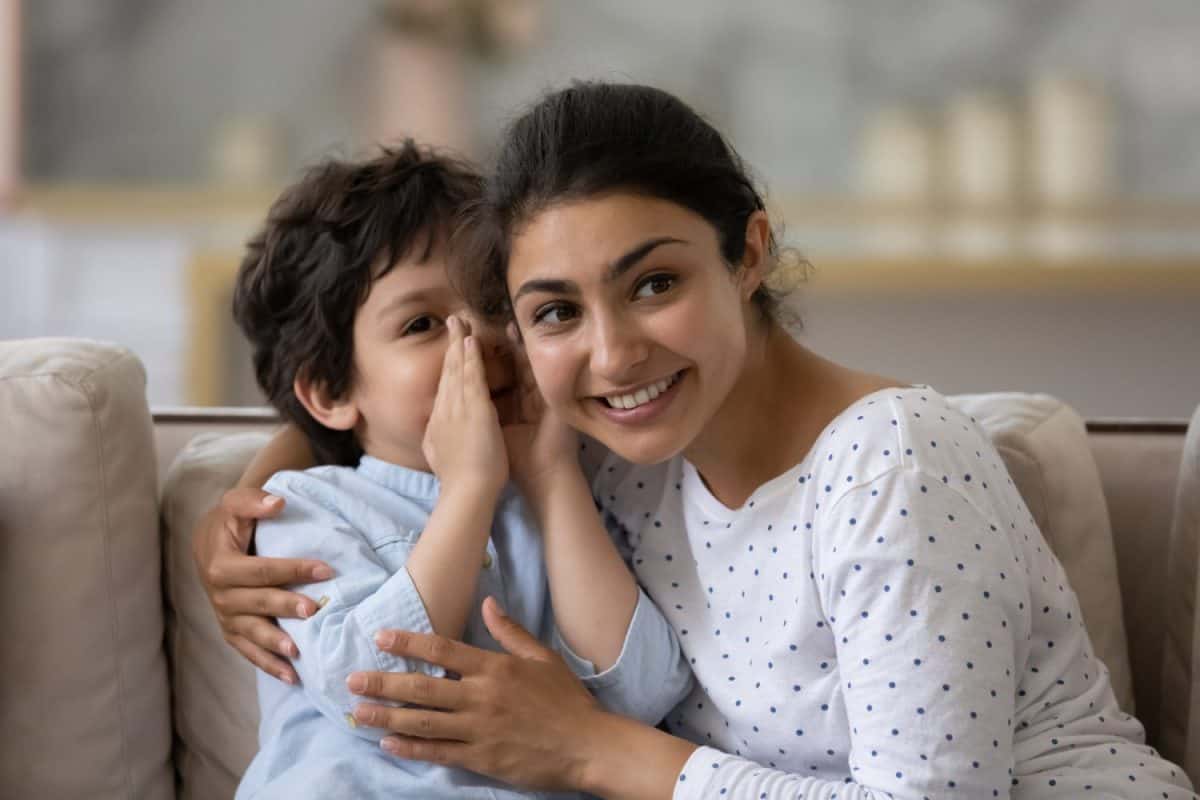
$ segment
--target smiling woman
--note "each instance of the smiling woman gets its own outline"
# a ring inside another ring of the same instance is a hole
[[[420,708],[363,703],[355,717],[394,732],[383,748],[406,759],[450,763],[530,788],[569,788],[611,798],[930,798],[1195,797],[1184,773],[1145,746],[1141,724],[1118,708],[1105,666],[1094,657],[1075,593],[983,431],[934,390],[836,365],[803,346],[782,325],[769,278],[792,263],[778,250],[764,205],[734,151],[715,130],[676,97],[643,85],[579,84],[547,95],[509,128],[493,177],[451,257],[474,307],[515,325],[549,418],[559,418],[588,436],[578,461],[540,476],[540,492],[564,495],[586,475],[593,499],[635,575],[668,624],[696,681],[688,696],[664,718],[664,731],[602,709],[566,677],[561,661],[488,603],[483,611],[491,633],[510,653],[491,653],[424,633],[384,631],[377,642],[390,655],[436,662],[461,678],[418,682],[378,671],[350,676],[353,692]],[[562,523],[539,515],[549,562]],[[631,629],[625,646],[644,644]]]

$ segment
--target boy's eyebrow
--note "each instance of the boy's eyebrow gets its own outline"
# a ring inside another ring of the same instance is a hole
[[[415,304],[435,298],[451,290],[441,288],[419,289],[396,296],[383,305],[375,316],[377,320],[382,320],[399,308],[409,305]]]
[[[612,282],[625,273],[656,248],[663,245],[672,243],[689,244],[686,240],[670,237],[658,237],[646,241],[628,251],[609,265],[605,274],[605,282]],[[514,304],[525,294],[538,291],[556,294],[578,294],[577,284],[573,281],[557,279],[533,279],[522,284],[512,298]]]

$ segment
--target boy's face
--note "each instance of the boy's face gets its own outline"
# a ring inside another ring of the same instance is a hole
[[[442,257],[436,253],[423,263],[404,261],[372,284],[368,297],[355,316],[353,335],[355,372],[347,398],[359,412],[355,431],[365,453],[386,461],[419,470],[430,470],[422,451],[422,441],[436,396],[448,340],[446,321],[451,314],[467,319],[482,348],[488,385],[504,421],[515,378],[512,354],[502,330],[471,315],[460,295],[450,286]]]

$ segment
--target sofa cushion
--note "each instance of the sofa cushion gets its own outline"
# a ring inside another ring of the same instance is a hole
[[[1163,658],[1162,704],[1160,722],[1160,741],[1163,754],[1180,764],[1195,780],[1200,780],[1200,672],[1195,669],[1200,653],[1200,616],[1196,613],[1200,598],[1200,501],[1200,406],[1190,421],[1184,446],[1175,498],[1173,523],[1170,537],[1166,603],[1167,632]]]
[[[185,800],[233,797],[237,783],[257,749],[258,704],[253,667],[225,642],[196,571],[191,553],[191,536],[196,523],[238,479],[250,460],[269,438],[265,433],[240,433],[228,435],[204,434],[190,441],[168,470],[163,489],[162,512],[166,530],[164,543],[168,613],[168,648],[171,658],[177,744],[176,761],[180,776],[180,797]]]
[[[135,356],[119,346],[82,340],[38,339],[0,342],[0,498],[0,627],[6,637],[0,655],[0,724],[5,742],[0,752],[0,793],[7,797],[174,798],[167,668],[162,646],[161,558],[156,508],[156,465],[144,370]]]
[[[996,446],[1017,487],[1075,590],[1095,654],[1108,668],[1114,693],[1122,709],[1131,714],[1136,712],[1113,538],[1100,476],[1090,451],[1085,423],[1073,409],[1051,396],[1031,394],[994,393],[949,397],[949,403],[976,420]]]

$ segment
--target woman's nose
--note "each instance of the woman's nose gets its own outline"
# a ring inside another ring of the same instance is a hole
[[[591,366],[594,373],[614,383],[622,383],[634,379],[633,372],[649,358],[650,347],[646,338],[636,325],[613,320],[598,322],[594,327],[594,334],[592,338]]]

